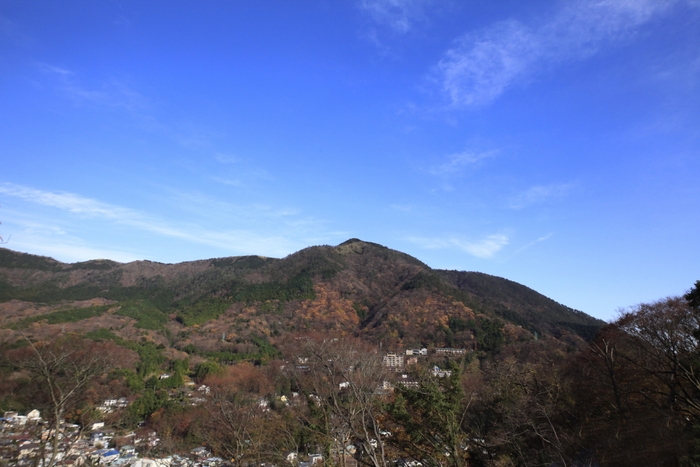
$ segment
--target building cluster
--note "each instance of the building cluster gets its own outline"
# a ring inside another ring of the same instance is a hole
[[[132,432],[120,437],[134,443],[115,447],[113,442],[114,434],[113,430],[104,430],[102,424],[93,424],[87,433],[81,431],[79,426],[63,423],[55,457],[52,446],[52,430],[48,423],[42,419],[38,411],[34,410],[22,416],[16,412],[5,412],[4,417],[0,418],[0,465],[8,465],[20,467],[32,467],[38,465],[46,465],[53,461],[57,467],[103,466],[108,467],[233,467],[232,463],[213,455],[209,449],[203,446],[193,449],[186,455],[171,454],[156,458],[142,457],[139,453],[139,448],[152,448],[158,446],[159,442],[156,432],[146,431],[139,433]],[[290,453],[287,458],[291,464],[301,467],[311,467],[323,464],[323,456],[319,454],[310,454],[307,461],[302,461],[296,453]]]
[[[119,409],[122,409],[127,407],[129,403],[126,398],[123,397],[118,399],[106,399],[103,403],[96,407],[96,409],[105,414],[109,414],[114,412]]]
[[[192,450],[187,455],[171,454],[156,458],[144,457],[140,454],[160,447],[160,439],[155,431],[142,429],[117,436],[114,430],[106,429],[104,422],[94,422],[83,428],[76,424],[62,423],[54,456],[53,440],[54,430],[52,425],[42,418],[38,410],[33,410],[24,415],[11,411],[5,412],[0,421],[0,465],[23,467],[33,467],[37,465],[46,465],[53,461],[53,465],[61,467],[99,466],[114,467],[231,467],[231,463],[219,457],[215,457],[207,447],[199,447]],[[310,455],[308,461],[300,461],[294,452],[295,460],[294,464],[304,467],[317,466],[322,458],[320,454]],[[97,407],[116,408],[123,408],[123,401],[119,399],[108,399]],[[191,392],[204,396],[210,394],[210,388],[204,385],[200,385]],[[268,401],[261,399],[258,405],[263,412],[268,410]],[[279,400],[283,403],[289,403],[284,395]]]
[[[45,465],[53,461],[57,466],[68,467],[92,466],[121,467],[222,467],[227,465],[222,458],[213,457],[209,451],[203,447],[192,450],[187,457],[174,454],[158,458],[140,457],[138,450],[147,451],[160,445],[160,441],[155,431],[130,432],[121,437],[131,443],[117,448],[113,447],[114,430],[105,430],[103,423],[93,423],[87,432],[77,425],[62,422],[55,453],[53,444],[54,434],[54,427],[41,418],[39,411],[33,410],[24,415],[11,411],[5,412],[0,421],[0,465],[10,465],[19,467]],[[99,407],[112,407],[111,399],[107,401]]]
[[[418,363],[418,358],[428,356],[429,352],[427,348],[419,348],[417,349],[406,349],[404,353],[392,352],[386,353],[383,357],[383,364],[389,369],[399,373],[395,381],[384,381],[381,390],[384,391],[393,391],[396,385],[408,387],[418,387],[419,383],[410,377],[407,373],[403,373],[404,368]],[[462,348],[436,348],[432,350],[432,354],[436,356],[447,357],[456,357],[465,355],[468,351]],[[451,376],[452,372],[448,370],[443,370],[437,366],[433,366],[429,373],[435,377],[442,378]],[[344,387],[341,382],[341,389]]]
[[[404,353],[391,352],[387,353],[383,356],[383,362],[386,367],[396,371],[401,371],[405,366],[409,366],[417,363],[419,357],[427,357],[429,353],[427,348],[418,348],[416,349],[406,349]],[[435,356],[453,357],[466,355],[467,350],[463,348],[436,348],[431,351]]]

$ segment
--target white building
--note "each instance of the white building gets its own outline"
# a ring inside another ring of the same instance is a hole
[[[383,361],[384,365],[390,368],[398,368],[404,366],[404,355],[398,355],[392,352],[393,353],[388,353],[383,357]]]

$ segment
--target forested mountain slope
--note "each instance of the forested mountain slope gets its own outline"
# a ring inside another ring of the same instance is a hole
[[[546,335],[590,339],[602,322],[551,300],[533,290],[509,280],[480,273],[434,270],[409,255],[369,242],[353,239],[336,246],[312,246],[281,259],[252,256],[221,258],[173,264],[138,261],[125,264],[104,260],[67,264],[47,258],[0,249],[0,309],[3,339],[14,340],[20,333],[42,337],[69,330],[86,333],[107,330],[123,339],[146,338],[172,348],[193,348],[215,351],[223,345],[235,352],[261,352],[265,342],[273,343],[290,333],[325,332],[358,336],[389,346],[451,346],[493,350],[507,340],[527,340]]]

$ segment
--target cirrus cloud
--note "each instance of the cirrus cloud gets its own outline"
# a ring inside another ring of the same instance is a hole
[[[468,240],[454,236],[443,238],[409,237],[409,241],[425,249],[455,249],[469,254],[478,258],[487,259],[492,257],[509,243],[509,239],[507,235],[501,234],[493,234],[476,241]]]
[[[423,11],[429,0],[360,0],[359,5],[360,9],[366,13],[377,24],[388,27],[396,33],[406,33],[410,31],[416,22],[421,20],[424,14]]]
[[[570,192],[574,185],[570,183],[560,184],[538,185],[532,187],[512,197],[509,203],[509,207],[513,209],[521,209],[536,204],[542,203],[554,199],[558,199],[564,197]]]
[[[241,220],[235,228],[217,226],[212,228],[213,222],[200,212],[204,225],[193,222],[184,224],[137,210],[104,202],[72,193],[47,191],[4,182],[0,187],[0,194],[21,199],[32,204],[56,209],[58,213],[63,212],[71,214],[68,218],[61,218],[66,226],[73,226],[73,230],[80,231],[79,226],[91,221],[103,227],[105,222],[154,235],[158,238],[175,240],[187,244],[200,245],[217,248],[224,252],[239,254],[264,254],[270,256],[283,256],[304,245],[304,238],[310,235],[321,235],[318,221],[298,216],[296,210],[275,208],[257,204],[235,210],[235,206],[224,203],[215,204],[212,200],[185,198],[190,206],[211,206],[216,211],[209,214],[220,220],[221,212],[234,211],[231,216]],[[264,234],[271,219],[277,224],[280,218],[284,218],[285,234]],[[92,247],[78,235],[70,241],[72,245],[80,245],[81,251],[88,252]],[[47,240],[47,236],[32,228],[34,245],[41,242],[35,238],[43,238],[46,243],[55,243],[55,239]],[[23,241],[18,234],[13,239]],[[55,232],[48,236],[55,236]]]
[[[509,88],[529,80],[546,69],[561,63],[584,59],[595,54],[602,48],[625,40],[640,30],[644,25],[661,16],[674,5],[682,3],[696,7],[699,3],[686,0],[579,0],[566,3],[546,21],[538,25],[528,25],[515,20],[504,21],[481,30],[468,33],[457,40],[455,46],[446,52],[435,68],[436,79],[453,107],[468,107],[488,104],[497,98]]]
[[[493,157],[498,153],[494,151],[478,152],[466,151],[465,152],[453,154],[447,157],[447,161],[437,165],[433,166],[429,169],[429,174],[442,177],[447,177],[459,174],[469,167],[487,158]]]

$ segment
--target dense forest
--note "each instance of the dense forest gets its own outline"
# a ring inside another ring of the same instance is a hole
[[[433,270],[408,255],[354,239],[335,247],[313,247],[281,260],[257,257],[226,258],[174,265],[97,261],[70,265],[0,249],[0,311],[3,315],[0,337],[0,410],[25,413],[38,408],[51,428],[43,442],[57,452],[65,420],[86,433],[95,421],[104,422],[115,434],[112,444],[129,444],[128,432],[154,430],[161,444],[142,448],[156,452],[184,452],[201,445],[234,465],[288,465],[320,454],[327,465],[405,466],[700,466],[700,281],[685,295],[630,307],[608,325],[550,300],[519,284],[484,274]],[[106,399],[127,401],[117,409],[103,410]],[[387,354],[403,356],[400,365],[388,365]],[[426,353],[407,355],[413,349],[426,348]]]

